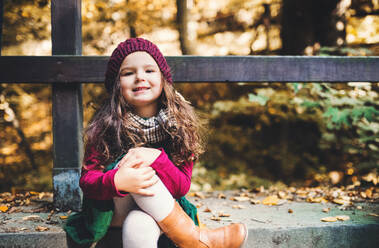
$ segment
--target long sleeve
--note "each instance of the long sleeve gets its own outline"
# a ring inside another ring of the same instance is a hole
[[[91,152],[87,158],[86,158],[84,163],[86,167],[82,169],[82,172],[79,184],[85,196],[91,199],[102,200],[107,200],[111,199],[116,196],[121,197],[126,195],[119,192],[116,188],[114,182],[114,176],[117,171],[117,169],[110,170],[104,173],[99,167],[98,153],[93,149],[91,149]]]
[[[156,172],[158,176],[162,181],[166,187],[170,192],[174,198],[179,198],[185,195],[189,191],[191,183],[192,172],[193,166],[193,162],[187,162],[179,168],[173,164],[173,162],[169,159],[167,155],[163,149],[161,149],[162,151],[158,158],[150,165]]]
[[[117,171],[117,169],[110,170],[104,173],[103,171],[99,169],[99,164],[98,153],[93,149],[91,149],[91,153],[85,160],[86,168],[82,168],[82,174],[80,180],[80,186],[85,196],[91,199],[102,200],[108,200],[114,197],[122,197],[128,194],[123,194],[117,190],[114,184],[114,176]],[[174,165],[162,148],[161,153],[155,161],[150,165],[156,172],[158,176],[174,198],[179,198],[185,195],[190,190],[192,172],[193,166],[193,162],[188,162],[179,168]]]

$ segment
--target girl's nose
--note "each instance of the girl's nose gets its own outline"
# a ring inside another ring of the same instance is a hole
[[[145,81],[145,72],[142,70],[143,71],[139,70],[136,72],[136,80],[139,81]]]

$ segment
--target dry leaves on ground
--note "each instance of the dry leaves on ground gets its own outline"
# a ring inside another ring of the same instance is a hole
[[[49,192],[42,192],[40,193],[31,191],[24,193],[18,193],[12,194],[8,192],[0,193],[0,211],[4,213],[6,212],[9,213],[18,212],[22,211],[17,207],[29,206],[34,203],[42,203],[45,205],[36,209],[28,210],[31,212],[45,212],[52,208],[53,193]]]

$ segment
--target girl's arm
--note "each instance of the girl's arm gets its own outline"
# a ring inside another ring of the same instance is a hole
[[[163,149],[160,149],[161,153],[155,161],[150,165],[156,172],[159,177],[166,187],[170,192],[174,198],[179,198],[185,195],[189,191],[191,183],[192,172],[193,166],[193,161],[187,162],[179,168],[175,166]]]
[[[85,196],[91,199],[102,200],[107,200],[111,199],[116,196],[121,197],[125,196],[128,194],[123,194],[116,189],[114,182],[114,176],[118,169],[110,170],[104,173],[100,167],[100,162],[98,158],[98,152],[91,148],[89,156],[87,156],[84,162],[86,168],[82,167],[82,172],[79,184]]]

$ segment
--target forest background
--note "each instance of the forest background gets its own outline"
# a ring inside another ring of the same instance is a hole
[[[174,85],[195,108],[209,119],[207,138],[207,150],[195,166],[192,190],[203,190],[282,185],[356,184],[363,180],[376,184],[378,180],[379,148],[378,82],[314,83],[310,82],[266,83],[249,83],[241,82],[236,84],[216,83],[183,83]],[[378,56],[379,52],[379,0],[160,0],[82,0],[82,21],[83,55],[109,55],[117,44],[129,37],[141,36],[151,40],[158,45],[165,55],[304,55]],[[52,148],[51,87],[45,84],[0,84],[0,192],[21,190],[52,191]],[[50,0],[4,0],[4,13],[2,27],[1,55],[51,55]],[[103,86],[98,84],[83,84],[84,127],[106,96]]]

